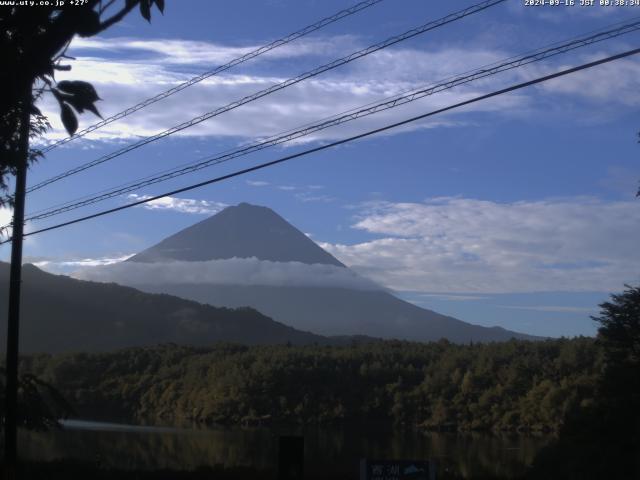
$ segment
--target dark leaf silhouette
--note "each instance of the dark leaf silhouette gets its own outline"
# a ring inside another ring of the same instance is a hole
[[[86,109],[90,111],[100,118],[103,118],[95,106],[96,105],[91,104],[87,106],[86,105]]]
[[[62,91],[73,95],[79,97],[88,102],[94,102],[100,99],[94,87],[90,83],[82,81],[62,81],[57,83],[57,88]]]
[[[91,111],[96,115],[102,118],[101,114],[99,112],[93,103],[89,103],[80,98],[76,96],[65,96],[64,100],[68,103],[79,113],[84,113],[85,110]]]
[[[101,26],[99,13],[89,8],[84,8],[79,10],[78,14],[81,18],[81,21],[78,23],[77,32],[81,37],[86,37],[94,35],[99,32]]]
[[[162,13],[164,13],[165,1],[163,0],[155,0],[155,4],[157,5],[158,10]]]
[[[65,128],[69,134],[69,135],[73,135],[76,131],[78,126],[78,121],[75,114],[69,105],[65,103],[61,103],[61,119]]]
[[[142,16],[143,16],[149,23],[151,19],[150,4],[150,0],[141,0],[140,3],[140,11]]]
[[[57,96],[58,100],[66,102],[72,106],[78,113],[82,113],[86,110],[93,112],[96,116],[102,117],[94,104],[99,98],[95,89],[91,84],[81,81],[62,81],[57,84]]]

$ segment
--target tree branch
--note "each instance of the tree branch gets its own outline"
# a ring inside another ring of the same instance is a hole
[[[100,26],[95,33],[96,34],[100,33],[121,20],[132,10],[139,4],[139,0],[134,1],[127,1],[125,7],[119,12],[103,22],[101,22]]]
[[[101,16],[106,10],[114,4],[116,0],[110,0],[103,6],[101,6],[100,11]]]
[[[52,63],[54,63],[61,59],[61,58],[65,56],[65,54],[69,47],[72,39],[69,39],[58,55],[57,55],[52,59]]]

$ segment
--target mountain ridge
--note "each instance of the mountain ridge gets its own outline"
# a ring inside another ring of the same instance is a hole
[[[213,289],[206,285],[186,284],[136,285],[140,290],[150,292],[170,292],[174,295],[204,303],[233,308],[249,304],[260,312],[283,323],[304,331],[309,331],[326,336],[353,336],[359,333],[378,338],[428,342],[445,339],[458,343],[497,341],[507,341],[513,338],[524,340],[540,340],[540,337],[511,331],[498,326],[488,327],[473,324],[417,306],[396,297],[388,292],[371,290],[353,290],[344,288],[292,287],[217,285]],[[300,313],[306,309],[305,314]]]

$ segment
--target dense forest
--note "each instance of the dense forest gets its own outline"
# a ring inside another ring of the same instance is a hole
[[[62,393],[76,409],[76,415],[86,418],[176,423],[189,422],[232,424],[280,423],[313,424],[381,421],[426,429],[519,431],[556,430],[552,441],[536,455],[523,477],[556,479],[640,478],[640,287],[629,288],[600,305],[598,337],[460,345],[445,341],[426,343],[391,341],[360,341],[341,346],[311,345],[246,346],[222,343],[209,347],[189,347],[172,344],[91,354],[86,353],[25,356],[22,360],[22,389],[48,408],[35,410],[36,417],[56,418],[41,392]]]
[[[557,430],[568,412],[589,406],[593,402],[597,377],[602,367],[602,353],[591,337],[533,342],[516,340],[500,343],[458,345],[447,342],[423,343],[384,341],[343,346],[247,346],[221,344],[208,348],[168,345],[120,350],[114,353],[41,355],[25,357],[21,367],[56,387],[76,409],[79,415],[88,418],[165,421],[188,421],[229,424],[282,423],[322,423],[352,421],[384,421],[433,429],[482,430]]]

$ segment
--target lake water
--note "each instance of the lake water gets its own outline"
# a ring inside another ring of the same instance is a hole
[[[144,470],[164,469],[191,470],[201,466],[249,466],[260,469],[276,469],[278,436],[283,435],[303,435],[305,439],[305,469],[326,471],[327,475],[352,473],[356,479],[360,458],[387,459],[436,460],[439,470],[448,470],[468,478],[479,476],[516,477],[524,472],[539,450],[551,441],[551,437],[479,434],[427,433],[400,429],[363,427],[247,428],[183,428],[136,426],[75,420],[67,422],[63,430],[40,433],[22,431],[19,435],[19,445],[22,458],[33,460],[75,459],[99,463],[102,467]]]

